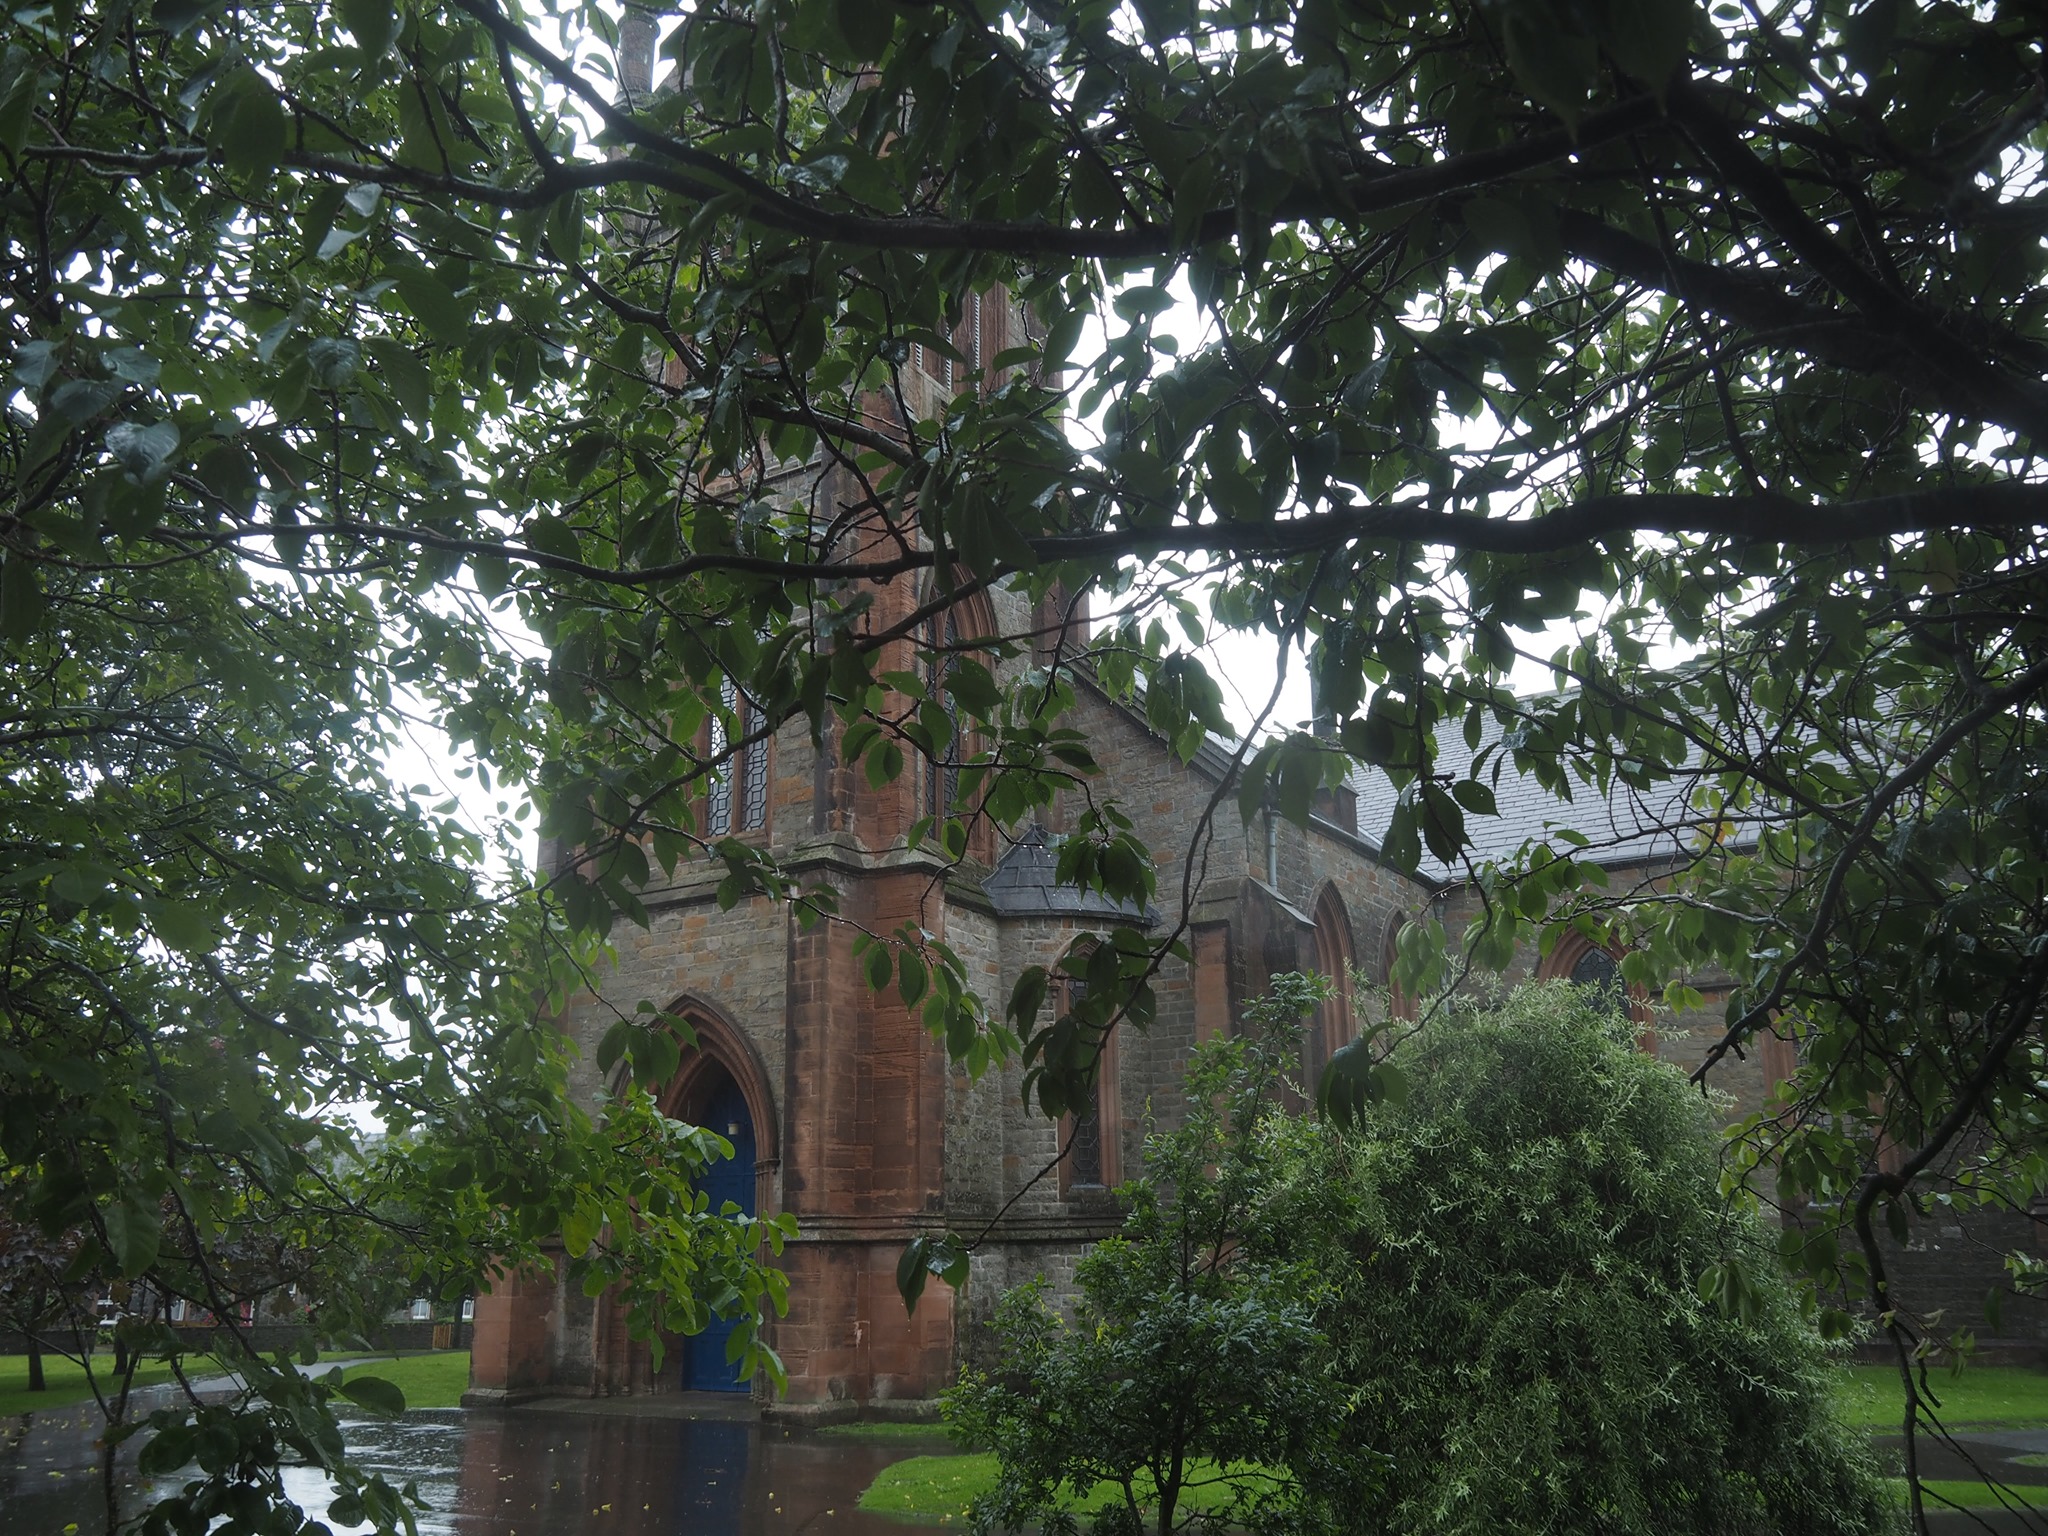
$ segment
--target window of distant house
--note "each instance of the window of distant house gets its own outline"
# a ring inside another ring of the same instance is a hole
[[[735,683],[728,677],[720,688],[724,713],[712,717],[707,738],[707,760],[714,764],[707,781],[705,834],[717,836],[758,829],[765,825],[768,767],[768,739],[747,739],[759,728],[760,714],[741,697]],[[727,720],[733,721],[743,745],[728,758],[731,741]]]
[[[413,1321],[426,1321],[431,1319],[432,1311],[432,1305],[430,1299],[420,1298],[411,1302],[410,1316]]]
[[[1096,1080],[1091,1101],[1086,1108],[1063,1117],[1060,1127],[1061,1145],[1067,1149],[1061,1165],[1061,1187],[1064,1194],[1108,1189],[1120,1179],[1120,1148],[1116,1132],[1119,1118],[1120,1093],[1115,1032],[1104,1039],[1096,1065]],[[1086,983],[1074,978],[1066,983],[1067,1008],[1069,1012],[1086,994]]]
[[[473,1297],[465,1297],[461,1305],[461,1320],[466,1323],[474,1321],[475,1301]]]

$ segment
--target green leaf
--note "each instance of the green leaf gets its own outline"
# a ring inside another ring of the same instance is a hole
[[[360,367],[361,349],[352,338],[320,337],[309,343],[306,356],[313,384],[323,390],[336,391],[348,388]]]
[[[1533,99],[1556,114],[1569,127],[1576,127],[1600,68],[1596,41],[1569,24],[1551,4],[1525,0],[1507,8],[1501,25],[1509,66]]]
[[[1661,96],[1665,87],[1686,57],[1688,39],[1697,14],[1690,0],[1626,0],[1602,8],[1596,27],[1599,40],[1622,71]]]
[[[899,991],[905,1006],[916,1006],[924,995],[928,984],[928,974],[922,957],[911,947],[907,945],[900,951],[898,959]]]
[[[1318,1113],[1341,1129],[1353,1129],[1360,1125],[1368,1109],[1386,1097],[1385,1087],[1389,1077],[1383,1075],[1366,1040],[1356,1039],[1334,1050],[1318,1079],[1315,1092]],[[1399,1073],[1386,1068],[1392,1079],[1398,1081]]]
[[[855,60],[869,61],[881,59],[893,40],[895,13],[888,0],[835,0],[839,30]]]
[[[473,314],[473,305],[461,299],[437,274],[419,268],[409,268],[396,277],[396,290],[416,318],[435,340],[445,343],[458,343],[467,338]]]
[[[1435,781],[1426,779],[1419,782],[1421,806],[1419,820],[1424,839],[1432,855],[1444,863],[1454,863],[1467,845],[1463,814],[1457,801]]]
[[[432,397],[430,372],[403,342],[393,338],[374,338],[364,344],[394,400],[409,419],[423,426],[429,422]]]
[[[287,146],[288,121],[284,106],[269,83],[253,71],[245,71],[231,89],[229,110],[216,119],[216,137],[230,170],[243,175],[259,175],[272,169]]]
[[[343,25],[355,39],[366,60],[374,60],[386,53],[399,34],[400,16],[392,0],[338,0],[337,11]]]
[[[127,1190],[111,1202],[101,1207],[100,1214],[116,1266],[124,1277],[133,1279],[148,1271],[156,1261],[162,1240],[162,1217],[157,1202],[138,1190]]]
[[[350,1373],[335,1385],[340,1394],[364,1410],[383,1416],[395,1417],[405,1413],[406,1401],[403,1391],[395,1384],[378,1376]]]
[[[168,947],[179,952],[195,956],[209,954],[220,941],[214,915],[205,904],[187,899],[144,897],[141,904],[157,937]]]
[[[930,1274],[926,1263],[929,1240],[921,1236],[911,1239],[900,1256],[896,1271],[896,1286],[908,1313],[913,1315],[927,1283]]]
[[[1451,793],[1461,808],[1475,815],[1494,816],[1498,813],[1495,795],[1491,787],[1481,780],[1465,779],[1452,783]]]
[[[891,978],[892,968],[889,947],[877,941],[866,950],[863,961],[866,980],[870,990],[878,992],[887,986]]]
[[[140,480],[155,480],[179,449],[179,432],[171,422],[142,423],[122,422],[108,428],[105,441],[109,453],[125,472]]]
[[[0,639],[23,640],[34,634],[43,621],[47,610],[36,563],[14,551],[0,550]]]

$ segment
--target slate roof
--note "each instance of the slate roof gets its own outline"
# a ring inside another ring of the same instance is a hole
[[[1008,917],[1103,917],[1150,926],[1158,921],[1158,913],[1112,900],[1098,892],[1081,890],[1057,883],[1057,847],[1044,828],[1034,823],[999,857],[992,871],[981,882],[982,891],[1000,915]]]
[[[1645,863],[1687,855],[1696,845],[1703,819],[1689,804],[1699,775],[1690,773],[1639,791],[1623,785],[1607,796],[1591,785],[1575,784],[1571,801],[1562,800],[1516,771],[1510,754],[1497,750],[1505,725],[1488,715],[1477,750],[1466,744],[1463,719],[1441,721],[1437,730],[1437,774],[1466,778],[1479,751],[1494,746],[1481,775],[1495,791],[1498,816],[1466,815],[1466,828],[1474,844],[1469,854],[1474,866],[1512,857],[1526,842],[1542,839],[1559,828],[1576,832],[1590,840],[1578,856],[1605,865]],[[1392,782],[1379,771],[1359,766],[1349,780],[1357,795],[1358,833],[1376,850],[1381,846],[1398,798]],[[1459,882],[1468,876],[1464,865],[1447,865],[1424,850],[1418,874],[1436,882]],[[1740,845],[1754,841],[1754,829],[1741,829],[1729,840]]]

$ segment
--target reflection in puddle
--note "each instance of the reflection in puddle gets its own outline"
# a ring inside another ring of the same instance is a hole
[[[415,1411],[400,1422],[350,1422],[347,1439],[362,1465],[398,1486],[412,1480],[429,1509],[419,1519],[422,1536],[774,1536],[797,1532],[905,1536],[905,1525],[857,1511],[857,1497],[881,1468],[907,1456],[944,1448],[942,1443],[874,1442],[740,1423],[593,1413],[454,1411]],[[90,1418],[58,1411],[25,1424],[20,1419],[0,1421],[0,1534],[60,1532],[75,1523],[80,1536],[99,1536],[106,1527]],[[287,1490],[309,1515],[324,1520],[330,1495],[316,1470],[289,1470]],[[122,1512],[131,1517],[138,1504],[131,1490]]]

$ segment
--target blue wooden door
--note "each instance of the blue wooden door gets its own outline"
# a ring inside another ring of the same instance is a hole
[[[699,1116],[699,1122],[732,1142],[733,1158],[714,1163],[700,1178],[697,1186],[708,1196],[713,1213],[729,1202],[748,1215],[755,1214],[755,1131],[749,1110],[738,1086],[728,1077],[712,1094]],[[726,1360],[725,1351],[736,1322],[714,1317],[703,1332],[685,1341],[682,1383],[687,1390],[742,1392],[749,1386],[739,1379],[737,1367]]]

